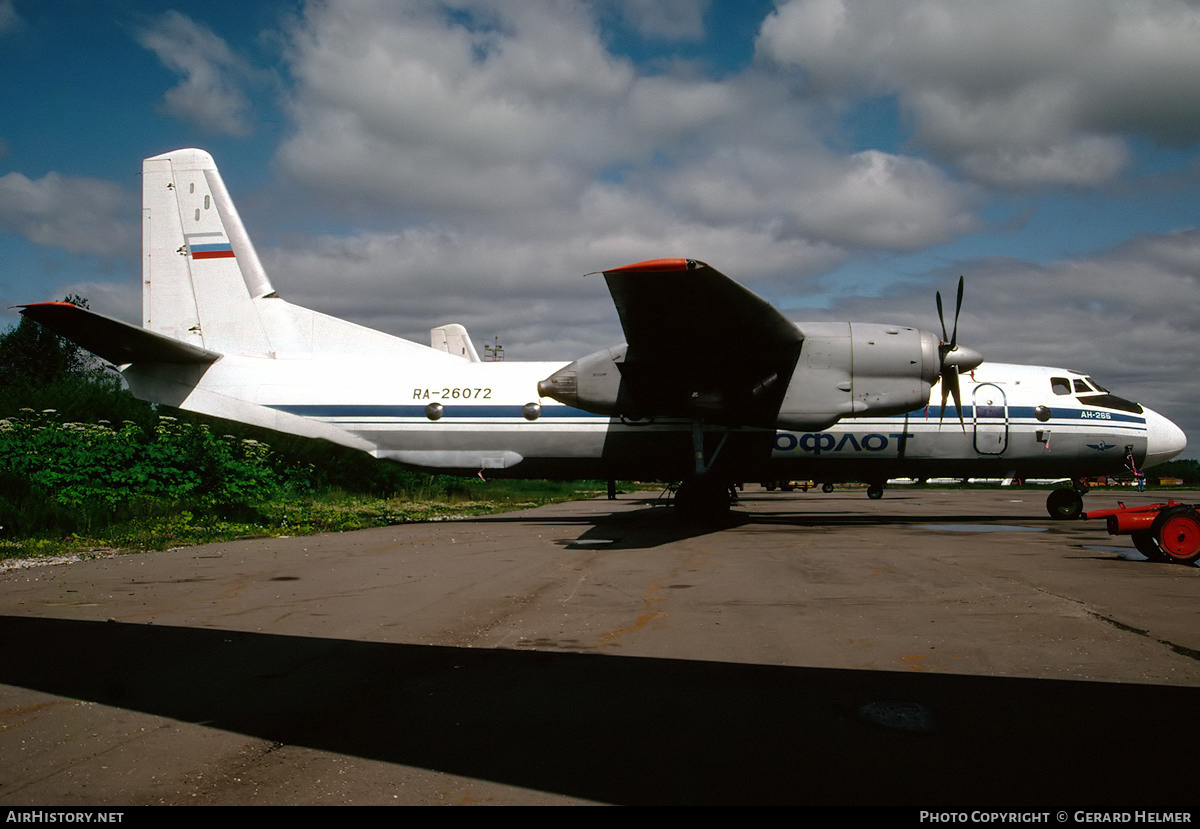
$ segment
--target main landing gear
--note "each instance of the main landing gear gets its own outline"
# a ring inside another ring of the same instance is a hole
[[[720,523],[728,518],[732,500],[729,484],[716,478],[696,477],[685,481],[679,485],[674,494],[674,505],[680,517],[686,521],[693,523]]]
[[[729,436],[727,429],[722,433],[716,447],[710,452],[706,452],[702,422],[698,419],[692,419],[692,446],[694,462],[694,475],[681,483],[674,492],[674,504],[680,517],[691,523],[719,523],[727,520],[731,505],[736,498],[733,484],[711,471]]]

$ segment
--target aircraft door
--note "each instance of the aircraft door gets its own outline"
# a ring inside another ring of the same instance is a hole
[[[993,383],[984,383],[976,386],[973,394],[974,448],[980,455],[999,455],[1004,453],[1007,448],[1009,427],[1006,397],[1002,388]]]

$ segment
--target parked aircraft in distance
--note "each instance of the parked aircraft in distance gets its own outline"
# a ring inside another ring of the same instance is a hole
[[[276,430],[327,440],[412,466],[454,474],[541,478],[594,478],[681,481],[675,502],[686,515],[709,516],[727,511],[733,482],[796,479],[866,481],[877,498],[890,477],[1058,477],[1079,479],[1167,461],[1185,447],[1183,432],[1163,416],[1108,392],[1084,374],[1057,368],[985,363],[979,354],[956,343],[961,282],[952,335],[903,326],[850,322],[790,322],[770,304],[702,262],[684,259],[658,259],[603,271],[628,342],[571,362],[482,362],[461,325],[436,328],[429,347],[288,303],[269,281],[210,154],[186,148],[144,160],[143,315],[141,328],[60,301],[25,305],[22,312],[118,366],[134,395],[158,403]],[[1047,509],[1067,518],[1080,512],[1079,487],[1053,491]],[[941,411],[929,405],[933,386],[940,385]],[[945,417],[951,396],[956,413]]]

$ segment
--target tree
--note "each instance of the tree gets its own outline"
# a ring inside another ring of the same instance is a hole
[[[1187,485],[1194,485],[1200,482],[1200,461],[1193,459],[1175,459],[1150,468],[1147,472],[1155,481],[1160,478],[1179,478]]]
[[[10,391],[14,389],[42,387],[65,375],[80,378],[96,375],[101,369],[98,361],[88,352],[71,342],[23,316],[18,325],[0,335],[0,391]],[[64,301],[86,308],[87,300],[75,295],[68,295]]]

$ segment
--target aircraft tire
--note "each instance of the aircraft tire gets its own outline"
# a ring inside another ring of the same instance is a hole
[[[1069,520],[1079,518],[1083,511],[1082,497],[1075,489],[1060,488],[1051,491],[1047,498],[1046,507],[1048,514],[1056,520]]]
[[[826,494],[834,492],[834,485],[829,482],[822,484],[822,492],[826,493]]]
[[[1153,533],[1148,530],[1130,532],[1130,535],[1136,549],[1150,561],[1161,563],[1170,561],[1169,557],[1162,552]]]
[[[1200,515],[1192,508],[1185,506],[1177,506],[1161,511],[1154,521],[1150,531],[1164,556],[1171,562],[1182,564],[1194,564],[1200,557]]]
[[[872,500],[878,500],[883,498],[884,492],[884,487],[881,485],[869,485],[867,491],[868,498]]]

